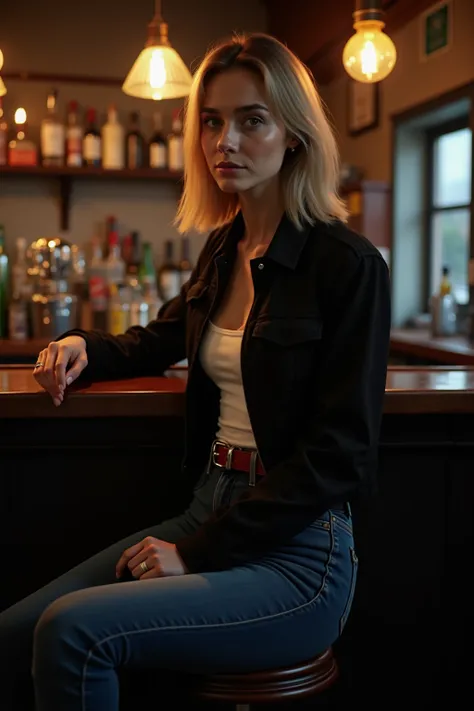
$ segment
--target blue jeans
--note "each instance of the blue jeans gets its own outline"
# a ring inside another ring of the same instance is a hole
[[[357,573],[350,511],[328,511],[293,539],[256,561],[224,571],[129,582],[115,581],[115,565],[123,550],[148,535],[172,542],[198,528],[215,507],[239,497],[248,486],[248,474],[214,468],[196,488],[191,505],[183,515],[137,533],[104,550],[0,614],[0,698],[2,711],[20,711],[18,685],[25,688],[32,668],[37,711],[117,711],[119,706],[118,669],[153,669],[202,672],[256,670],[287,665],[310,658],[331,645],[341,633],[350,611]]]

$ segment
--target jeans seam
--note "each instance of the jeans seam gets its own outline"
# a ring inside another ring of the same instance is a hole
[[[332,519],[330,515],[330,526],[329,530],[330,538],[330,546],[327,564],[321,584],[315,596],[309,600],[297,606],[287,610],[262,617],[257,617],[250,619],[232,622],[194,625],[190,626],[176,625],[158,628],[157,627],[118,633],[107,637],[94,644],[89,651],[83,666],[81,690],[82,700],[82,711],[86,711],[85,696],[85,689],[87,669],[90,659],[96,649],[105,643],[113,639],[126,636],[159,631],[182,630],[188,631],[193,630],[233,627],[260,622],[268,621],[276,618],[280,618],[297,612],[315,603],[321,596],[326,587],[326,584],[333,556],[334,544],[334,535]]]

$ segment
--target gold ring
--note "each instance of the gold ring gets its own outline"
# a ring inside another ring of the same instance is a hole
[[[35,369],[41,367],[45,366],[44,365],[44,363],[40,361],[37,361],[34,367]]]
[[[144,573],[148,572],[149,569],[145,560],[144,562],[140,563],[140,567],[141,569]]]

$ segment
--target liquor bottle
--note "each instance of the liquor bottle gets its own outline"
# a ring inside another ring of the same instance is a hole
[[[108,288],[111,291],[113,286],[119,287],[124,285],[125,281],[125,276],[126,266],[121,254],[117,223],[115,217],[110,217],[107,221],[107,231],[108,253],[106,261],[106,276]]]
[[[132,112],[130,115],[130,125],[126,135],[126,164],[128,169],[138,169],[144,167],[145,149],[145,142],[139,126],[139,112]]]
[[[26,257],[27,243],[26,239],[23,237],[18,237],[16,240],[16,258],[11,267],[11,287],[12,293],[17,294],[21,298],[28,299],[31,295],[32,289],[28,277],[28,265]]]
[[[168,138],[168,166],[170,170],[179,172],[183,170],[184,166],[183,137],[183,129],[180,109],[176,109],[173,113],[172,127],[172,131]]]
[[[179,265],[181,281],[181,285],[187,282],[190,277],[192,272],[193,266],[190,260],[190,243],[188,237],[183,237],[181,243],[181,259]]]
[[[101,136],[96,123],[96,110],[93,108],[88,108],[86,116],[86,126],[83,141],[83,161],[86,166],[101,166]]]
[[[7,335],[7,322],[8,292],[9,264],[8,256],[6,253],[4,225],[0,225],[0,338],[5,338]]]
[[[442,271],[440,287],[439,292],[440,296],[444,296],[450,294],[452,290],[451,284],[450,277],[449,278],[450,272],[449,267],[443,265]]]
[[[0,97],[0,166],[4,166],[7,165],[8,159],[8,125],[5,118],[3,106],[2,97]]]
[[[102,165],[104,169],[119,170],[124,169],[124,129],[118,118],[117,110],[115,104],[110,104],[108,111],[107,120],[102,129]]]
[[[149,164],[151,168],[160,169],[165,169],[167,166],[167,148],[166,141],[162,132],[162,119],[161,112],[155,111],[153,115],[153,132],[149,142]]]
[[[139,231],[133,231],[123,237],[122,242],[122,257],[126,266],[126,272],[127,282],[138,284],[138,279],[141,262],[141,239]]]
[[[42,161],[42,165],[47,166],[60,166],[64,165],[65,153],[65,126],[58,116],[57,111],[57,90],[51,90],[47,97],[47,114],[41,123],[40,132],[40,141]]]
[[[139,278],[144,296],[157,298],[158,290],[157,277],[153,254],[152,244],[146,241],[143,245],[143,255],[139,270]]]
[[[458,327],[458,309],[457,304],[452,293],[452,288],[449,276],[450,272],[449,267],[443,265],[440,286],[438,292],[432,295],[430,302],[431,324],[431,332],[434,337],[443,336],[441,337],[456,335]]]
[[[174,262],[173,253],[173,243],[170,239],[165,242],[165,255],[164,260],[158,271],[158,286],[161,298],[166,302],[172,299],[179,294],[181,286],[181,273],[178,265]]]
[[[15,112],[14,118],[15,124],[15,137],[9,142],[8,149],[8,161],[10,166],[33,166],[37,165],[37,147],[35,143],[27,137],[27,118],[26,111],[22,108],[18,108]]]
[[[8,314],[8,328],[9,338],[16,340],[27,340],[29,333],[28,305],[32,292],[28,279],[28,267],[26,259],[26,250],[27,244],[25,238],[19,237],[16,241],[16,258],[11,267],[11,296]]]
[[[89,268],[88,280],[89,294],[89,300],[92,318],[92,328],[106,331],[108,326],[107,317],[108,298],[106,274],[106,268],[101,245],[97,237],[92,240],[92,256]]]
[[[83,127],[80,120],[77,101],[73,100],[69,102],[68,111],[66,131],[66,165],[72,167],[81,167],[83,163]]]
[[[163,303],[158,294],[156,271],[151,243],[145,242],[143,245],[143,254],[139,270],[139,282],[138,289],[133,289],[130,307],[130,325],[139,325],[145,327],[151,321],[156,318],[159,310]]]

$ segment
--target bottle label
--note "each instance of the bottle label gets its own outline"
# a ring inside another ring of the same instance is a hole
[[[124,309],[121,304],[112,304],[109,313],[109,330],[112,335],[117,335],[122,334],[129,328],[130,316],[129,311]]]
[[[89,295],[92,311],[105,311],[107,308],[107,301],[108,293],[107,284],[105,278],[99,275],[91,275],[89,279]]]
[[[83,137],[82,130],[79,126],[71,126],[67,131],[66,143],[67,159],[67,166],[82,166],[82,141]]]
[[[155,168],[166,168],[166,147],[164,144],[156,143],[152,143],[150,146],[150,167]]]
[[[169,141],[169,166],[170,170],[179,171],[183,170],[184,166],[184,162],[183,143],[181,137],[171,137]]]
[[[49,123],[43,123],[41,131],[41,149],[43,158],[56,157],[60,157],[64,156],[65,146],[65,130],[63,124]]]
[[[101,156],[101,141],[100,137],[92,134],[89,134],[84,137],[83,145],[84,159],[87,161],[96,161],[100,160]]]
[[[141,168],[143,163],[143,155],[142,144],[139,140],[137,136],[133,135],[128,137],[127,145],[128,147],[128,152],[127,167],[130,169],[134,169]]]
[[[103,167],[107,169],[115,169],[119,170],[124,168],[124,146],[122,125],[112,125],[104,126],[103,133]]]
[[[160,289],[165,302],[170,300],[179,294],[181,286],[180,272],[177,270],[168,270],[161,273],[160,278]]]

